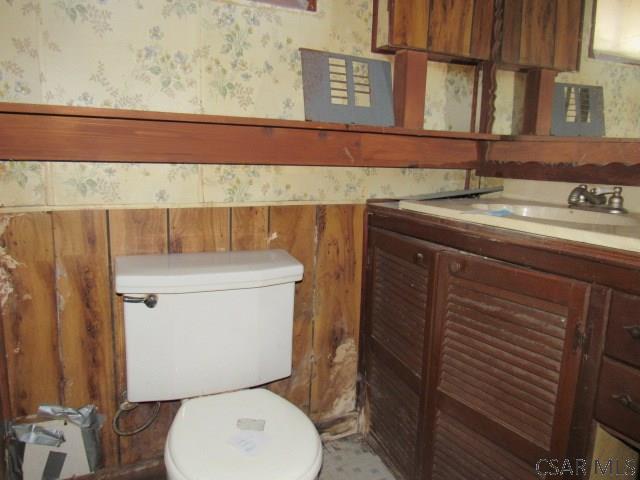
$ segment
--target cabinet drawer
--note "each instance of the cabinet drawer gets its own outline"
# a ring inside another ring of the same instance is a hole
[[[605,351],[607,355],[630,364],[640,367],[640,297],[614,292],[612,297]]]
[[[598,420],[607,425],[635,440],[640,441],[640,370],[625,365],[604,357],[600,376],[596,415]]]

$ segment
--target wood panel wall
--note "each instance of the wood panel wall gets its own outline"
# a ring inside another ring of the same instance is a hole
[[[76,407],[93,402],[107,418],[102,433],[105,467],[131,464],[162,455],[165,437],[179,403],[164,402],[158,419],[149,430],[131,437],[117,437],[109,426],[126,387],[122,298],[114,293],[113,265],[117,255],[152,253],[213,251],[276,248],[284,248],[304,264],[304,279],[296,285],[292,376],[274,383],[268,387],[297,405],[319,424],[340,424],[340,418],[354,418],[357,361],[363,224],[363,207],[354,205],[294,206],[207,208],[45,212],[0,215],[0,355],[7,360],[0,367],[0,406],[4,420],[35,413],[39,404],[56,403]],[[126,427],[143,421],[151,406],[143,406],[121,424]]]

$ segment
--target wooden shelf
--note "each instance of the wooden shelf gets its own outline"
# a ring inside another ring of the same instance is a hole
[[[483,134],[284,120],[58,106],[0,103],[0,159],[46,161],[73,161],[155,163],[188,163],[378,167],[406,167],[476,169],[483,176],[640,185],[640,139],[531,136],[503,136]]]
[[[122,162],[246,164],[391,167],[474,168],[480,164],[480,143],[489,140],[498,140],[500,136],[481,134],[419,130],[297,121],[90,108],[2,103],[0,109],[0,158],[17,160]]]

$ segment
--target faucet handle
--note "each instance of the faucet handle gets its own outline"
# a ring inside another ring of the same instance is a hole
[[[588,191],[588,186],[585,184],[581,184],[574,188],[573,188],[568,197],[568,204],[571,206],[575,206],[585,203],[585,198],[584,193]]]
[[[613,188],[613,192],[611,196],[608,201],[608,206],[612,208],[621,210],[623,207],[623,202],[624,200],[622,194],[622,187],[617,186]]]

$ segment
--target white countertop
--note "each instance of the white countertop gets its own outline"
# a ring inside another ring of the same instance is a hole
[[[404,200],[399,202],[399,208],[406,210],[443,217],[460,221],[491,226],[600,246],[635,252],[640,252],[640,214],[613,214],[601,212],[572,209],[565,206],[549,203],[519,200],[500,198],[454,199],[422,201]]]

